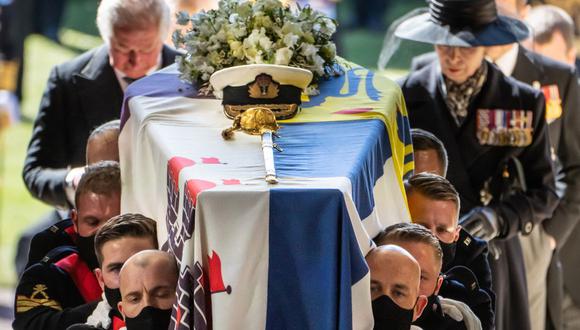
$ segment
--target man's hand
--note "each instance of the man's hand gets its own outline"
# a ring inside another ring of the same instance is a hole
[[[500,219],[495,211],[488,207],[476,207],[469,212],[460,219],[459,222],[463,229],[474,236],[489,241],[500,234],[501,226]]]
[[[85,169],[84,167],[78,167],[76,168],[72,168],[67,174],[65,181],[65,192],[68,200],[70,204],[74,207],[75,202],[74,200],[75,192],[81,177],[84,173]]]
[[[552,236],[546,233],[547,238],[549,243],[549,245],[552,251],[556,249],[557,245],[557,243],[556,239]]]

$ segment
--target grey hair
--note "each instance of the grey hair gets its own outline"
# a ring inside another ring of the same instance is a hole
[[[118,29],[134,31],[149,27],[153,24],[157,24],[159,28],[159,36],[163,41],[168,34],[170,26],[170,8],[165,0],[102,0],[98,8],[96,22],[101,37],[107,44],[114,34],[114,30]]]
[[[546,43],[550,41],[556,31],[559,31],[564,39],[568,50],[572,48],[574,44],[574,34],[575,26],[573,21],[569,14],[561,8],[551,5],[540,5],[542,6],[533,7],[525,21],[533,28],[534,34],[534,41],[540,44]]]

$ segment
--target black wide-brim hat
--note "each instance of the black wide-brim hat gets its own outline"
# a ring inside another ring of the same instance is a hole
[[[400,38],[415,41],[438,45],[463,47],[492,46],[510,44],[526,39],[530,35],[530,31],[526,24],[517,19],[505,16],[498,15],[494,0],[429,0],[429,12],[409,18],[400,24],[395,31],[395,35]]]

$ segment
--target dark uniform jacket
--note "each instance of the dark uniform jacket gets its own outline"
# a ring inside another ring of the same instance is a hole
[[[13,324],[13,329],[29,329],[58,330],[65,329],[72,324],[84,322],[98,304],[98,299],[89,301],[83,296],[83,291],[76,287],[72,274],[55,264],[74,253],[78,253],[74,247],[60,247],[52,251],[39,262],[26,269],[21,278],[16,289],[15,306],[15,318]],[[83,274],[94,277],[93,272]],[[90,283],[91,281],[85,277],[85,281]]]
[[[436,297],[433,306],[427,305],[423,311],[421,315],[413,324],[419,327],[423,330],[462,330],[466,329],[465,323],[462,321],[456,321],[447,315],[443,313],[443,311],[438,297]]]
[[[445,103],[441,88],[440,70],[437,62],[433,62],[420,70],[412,73],[400,83],[407,105],[411,127],[424,129],[433,133],[443,142],[448,152],[449,166],[447,178],[456,187],[462,199],[461,214],[481,205],[480,193],[485,181],[496,174],[498,165],[512,156],[517,157],[525,166],[525,175],[527,186],[527,192],[514,194],[500,203],[495,199],[489,205],[495,209],[505,222],[502,240],[497,240],[496,244],[502,253],[502,265],[498,265],[499,274],[493,277],[502,279],[493,285],[497,298],[496,319],[501,323],[496,325],[498,329],[529,329],[529,315],[527,307],[527,293],[522,252],[516,233],[530,233],[534,225],[550,217],[558,201],[555,191],[555,182],[550,155],[550,148],[544,110],[545,102],[541,93],[524,84],[504,76],[494,65],[489,65],[487,79],[480,92],[469,106],[467,118],[460,128],[456,125]],[[531,145],[524,147],[481,145],[476,136],[477,109],[489,109],[522,110],[531,111],[533,115],[532,127],[533,132]]]
[[[107,45],[89,51],[70,61],[57,66],[52,69],[40,106],[29,145],[23,171],[23,177],[26,185],[32,195],[45,202],[54,206],[68,206],[64,188],[66,175],[69,167],[83,166],[86,161],[86,142],[91,131],[98,126],[113,119],[119,119],[123,100],[123,93],[113,69],[110,65]],[[165,45],[162,51],[162,67],[173,63],[177,52]]]
[[[577,278],[580,267],[580,256],[578,258],[580,230],[578,223],[580,219],[580,128],[580,91],[576,70],[572,67],[519,47],[518,57],[512,76],[520,81],[533,85],[538,84],[543,87],[557,85],[559,94],[555,96],[561,103],[562,114],[557,119],[548,122],[551,141],[555,152],[559,186],[562,186],[562,199],[551,218],[543,222],[545,231],[555,238],[558,248],[556,254],[562,261],[561,269],[557,257],[553,258],[548,275],[548,305],[550,319],[555,329],[561,328],[561,311],[562,291],[561,272],[563,267],[564,284],[576,303],[580,306],[580,285]]]
[[[495,294],[492,288],[492,281],[491,270],[488,261],[488,252],[487,243],[481,239],[475,238],[462,229],[457,243],[455,257],[451,263],[441,270],[445,275],[445,279],[439,293],[440,296],[461,301],[467,304],[481,321],[482,329],[493,329],[494,319]],[[457,271],[459,267],[464,267],[468,270],[471,276],[463,276]]]
[[[516,63],[512,77],[527,84],[545,87],[552,85],[558,86],[559,95],[555,96],[555,101],[561,101],[562,114],[556,120],[549,120],[549,130],[551,142],[557,159],[558,181],[563,183],[565,188],[562,200],[554,212],[553,216],[544,222],[544,229],[557,240],[558,246],[562,246],[570,236],[572,230],[580,219],[580,129],[580,89],[574,68],[530,51],[520,46]],[[551,101],[546,99],[547,105]]]
[[[455,266],[464,266],[471,270],[477,279],[479,286],[493,297],[491,272],[488,260],[488,249],[487,242],[481,239],[473,237],[469,233],[462,229],[461,229],[456,248],[455,256],[452,262],[441,270],[445,273]]]
[[[77,234],[75,230],[71,219],[67,219],[61,221],[38,233],[34,236],[31,242],[26,268],[41,261],[51,250],[61,246],[75,246]]]

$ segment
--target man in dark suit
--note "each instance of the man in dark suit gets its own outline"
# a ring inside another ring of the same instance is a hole
[[[554,132],[552,142],[560,141],[560,148],[556,148],[561,166],[565,175],[562,179],[566,185],[565,198],[552,219],[546,221],[546,231],[554,233],[557,245],[555,253],[559,255],[562,264],[564,285],[564,297],[555,296],[551,299],[554,292],[559,293],[555,284],[561,284],[551,279],[558,279],[557,259],[555,257],[549,273],[548,303],[551,314],[560,310],[558,306],[562,302],[562,319],[563,329],[580,328],[580,285],[576,278],[580,267],[580,258],[578,254],[580,243],[577,239],[580,235],[580,227],[577,223],[580,219],[580,200],[573,198],[578,198],[580,162],[580,136],[577,128],[580,123],[580,112],[578,100],[578,84],[574,83],[573,70],[558,63],[552,63],[533,53],[525,51],[522,56],[527,56],[531,61],[521,60],[522,64],[517,64],[514,76],[522,77],[521,81],[538,81],[543,85],[557,85],[559,92],[558,99],[562,98],[563,115],[551,122],[550,130]],[[534,30],[533,42],[534,50],[540,54],[574,67],[576,59],[576,48],[574,44],[574,34],[575,26],[571,17],[562,9],[554,6],[542,5],[531,9],[526,21]],[[557,321],[558,314],[551,317]],[[535,67],[530,69],[530,65],[534,63]]]
[[[51,72],[35,123],[24,166],[23,173],[25,184],[33,196],[49,204],[66,210],[72,206],[75,186],[82,173],[85,162],[85,151],[87,139],[92,129],[108,121],[119,118],[123,99],[123,92],[129,83],[173,62],[177,52],[163,44],[170,25],[170,10],[164,0],[127,1],[123,0],[104,0],[98,5],[97,24],[105,45],[89,51],[70,61],[57,66]],[[26,264],[28,241],[19,242],[21,252],[17,256],[17,263]],[[49,220],[28,232],[28,237],[57,221],[57,216],[49,216]]]
[[[527,27],[518,20],[497,14],[494,2],[490,1],[446,1],[430,2],[430,17],[419,16],[401,24],[395,33],[398,37],[435,44],[439,60],[411,74],[400,83],[407,105],[411,125],[434,133],[445,144],[449,159],[448,179],[457,188],[462,200],[460,225],[477,237],[493,241],[493,250],[501,252],[501,257],[495,261],[493,284],[496,295],[496,328],[501,329],[531,329],[527,299],[527,287],[519,234],[530,234],[535,225],[550,217],[557,202],[545,113],[545,100],[541,93],[504,75],[498,68],[482,60],[487,46],[511,44],[528,37]],[[493,183],[501,181],[504,167],[515,160],[526,165],[524,176],[527,188],[506,191]],[[475,12],[480,15],[468,15]]]

